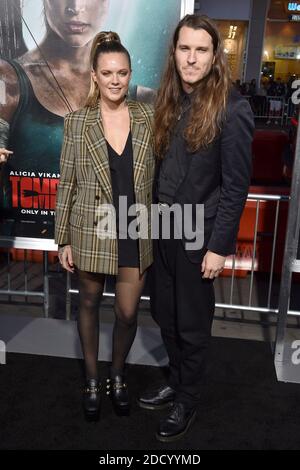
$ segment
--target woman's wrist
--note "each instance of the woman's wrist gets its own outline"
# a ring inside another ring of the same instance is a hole
[[[9,123],[4,120],[1,117],[0,120],[0,147],[7,148],[9,139],[9,132],[10,128]]]

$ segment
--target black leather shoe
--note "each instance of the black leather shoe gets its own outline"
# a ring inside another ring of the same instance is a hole
[[[83,393],[83,407],[87,421],[96,421],[99,419],[100,411],[101,398],[100,393],[100,382],[96,379],[87,379],[85,387]]]
[[[173,407],[169,415],[165,419],[161,420],[156,434],[157,439],[162,442],[171,442],[177,440],[181,438],[185,435],[192,424],[196,416],[196,408],[188,409],[184,403],[176,402]]]
[[[153,410],[157,410],[166,408],[174,403],[176,393],[174,389],[167,385],[163,385],[158,388],[149,391],[144,394],[137,399],[138,403],[141,408]]]
[[[107,379],[107,395],[110,395],[116,414],[123,416],[124,415],[129,415],[130,409],[130,404],[128,392],[128,386],[124,379],[124,377],[120,375],[113,376],[113,378]]]

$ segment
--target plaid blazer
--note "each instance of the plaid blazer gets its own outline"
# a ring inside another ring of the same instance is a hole
[[[99,104],[93,107],[86,107],[65,116],[64,135],[60,166],[60,181],[58,187],[56,199],[55,230],[55,242],[60,245],[65,244],[71,244],[74,263],[80,270],[110,274],[114,275],[118,273],[118,251],[115,227],[111,228],[111,236],[99,236],[99,222],[103,205],[113,203],[111,179],[108,155]],[[147,217],[146,234],[139,238],[139,262],[141,274],[152,262],[151,217],[152,192],[155,163],[152,127],[153,111],[151,105],[128,100],[132,138],[133,156],[134,187],[136,204],[142,204],[148,208]]]

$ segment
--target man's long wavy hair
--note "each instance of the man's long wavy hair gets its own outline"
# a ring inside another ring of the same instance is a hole
[[[206,16],[186,15],[179,23],[174,33],[170,49],[166,68],[164,72],[155,105],[155,143],[156,153],[159,158],[163,157],[170,144],[170,137],[175,124],[180,113],[180,103],[182,91],[181,80],[176,68],[175,53],[180,31],[183,26],[195,29],[203,29],[211,36],[215,60],[208,75],[198,82],[193,92],[193,98],[187,126],[184,132],[184,137],[187,143],[189,151],[193,152],[201,148],[206,148],[217,136],[221,130],[225,115],[227,100],[231,84],[230,75],[221,37],[216,26],[211,19]]]

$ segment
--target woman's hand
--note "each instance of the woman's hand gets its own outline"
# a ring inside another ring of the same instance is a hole
[[[13,152],[8,150],[4,148],[0,148],[0,164],[3,163],[5,163],[8,159],[11,154],[13,154]]]
[[[203,259],[203,261],[201,267],[201,271],[203,274],[202,278],[206,278],[213,279],[219,276],[219,275],[223,270],[225,263],[226,257],[222,256],[208,250]]]
[[[63,268],[72,273],[74,272],[74,265],[73,261],[71,245],[66,245],[64,246],[59,248],[58,253],[59,261]]]

